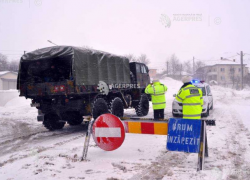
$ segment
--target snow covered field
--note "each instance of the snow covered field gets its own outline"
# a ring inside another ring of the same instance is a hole
[[[238,91],[217,86],[211,87],[214,98],[214,110],[212,110],[209,118],[216,118],[216,127],[207,127],[208,135],[209,156],[205,161],[205,170],[201,172],[196,171],[198,155],[178,152],[170,152],[166,150],[167,136],[131,134],[127,134],[123,145],[117,150],[110,152],[106,152],[97,147],[92,139],[88,154],[89,162],[81,162],[77,160],[81,157],[83,147],[85,131],[82,126],[74,127],[66,126],[63,130],[51,132],[47,131],[40,123],[36,121],[37,109],[29,107],[30,101],[23,98],[16,98],[8,102],[4,107],[0,107],[0,180],[31,179],[107,179],[111,180],[118,179],[131,179],[135,180],[142,179],[208,179],[250,179],[250,124],[248,112],[250,109],[250,90]],[[166,117],[173,117],[171,112],[172,106],[173,94],[177,92],[182,83],[169,78],[160,81],[169,87],[166,95],[167,105],[165,112]],[[125,115],[135,115],[134,110],[126,110]],[[148,117],[154,116],[151,108]]]

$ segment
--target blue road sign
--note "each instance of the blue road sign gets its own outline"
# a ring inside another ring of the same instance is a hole
[[[168,125],[168,132],[167,145],[167,149],[170,151],[177,151],[193,153],[198,153],[199,151],[200,144],[201,124],[201,120],[180,119],[178,119],[170,118]]]

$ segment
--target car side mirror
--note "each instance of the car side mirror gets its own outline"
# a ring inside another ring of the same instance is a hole
[[[176,94],[173,94],[173,97],[176,97]]]

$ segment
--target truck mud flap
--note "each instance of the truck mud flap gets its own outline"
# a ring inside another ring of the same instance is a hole
[[[37,117],[37,121],[44,121],[44,115],[38,115]]]

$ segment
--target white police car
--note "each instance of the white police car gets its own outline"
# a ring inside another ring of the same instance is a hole
[[[192,80],[192,84],[197,87],[201,89],[203,94],[203,100],[204,102],[201,116],[204,117],[208,117],[209,115],[209,111],[213,109],[213,98],[211,90],[209,85],[203,81],[196,80]],[[172,104],[172,113],[174,117],[182,116],[182,103],[178,102],[175,98]],[[176,95],[177,94],[174,94],[174,98]]]

